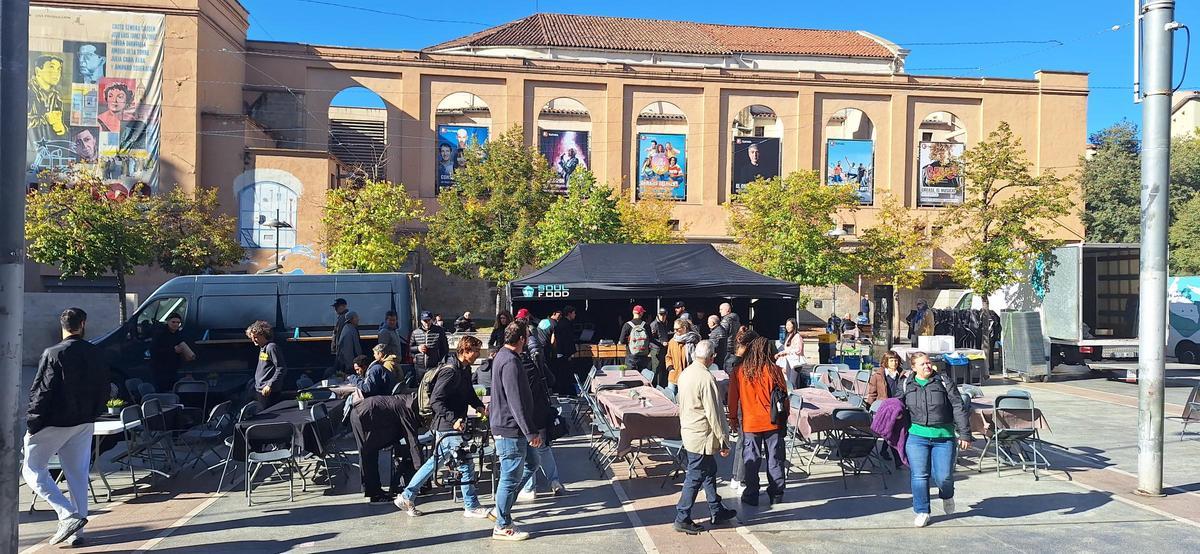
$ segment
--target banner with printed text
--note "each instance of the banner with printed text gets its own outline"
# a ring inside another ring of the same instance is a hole
[[[438,137],[438,143],[436,155],[437,178],[436,189],[439,192],[454,185],[454,171],[466,167],[468,162],[468,148],[474,145],[482,146],[487,141],[489,132],[488,127],[452,125],[439,125],[437,129]]]
[[[148,194],[157,190],[162,98],[162,71],[165,18],[159,14],[73,9],[30,7],[29,31],[27,180],[34,183],[41,170],[73,167],[101,178],[114,194],[126,194],[142,185]]]
[[[639,167],[637,181],[637,198],[658,197],[666,200],[687,201],[687,180],[686,136],[682,134],[638,133]]]
[[[550,192],[564,194],[568,193],[570,178],[577,169],[589,167],[591,161],[589,155],[588,141],[589,133],[585,131],[540,130],[539,151],[546,159],[555,175],[548,188]]]
[[[919,173],[918,178],[919,187],[918,202],[919,206],[940,206],[952,204],[961,204],[963,200],[963,190],[960,158],[965,151],[965,145],[958,143],[930,142],[920,142],[918,156]]]
[[[780,176],[780,142],[778,138],[753,137],[734,137],[731,153],[733,158],[732,169],[732,194],[739,194],[747,184],[759,178],[770,179]]]

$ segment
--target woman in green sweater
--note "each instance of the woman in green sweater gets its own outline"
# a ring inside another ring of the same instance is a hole
[[[929,487],[931,483],[938,488],[944,513],[948,515],[955,511],[954,501],[953,470],[958,448],[968,448],[971,443],[968,411],[960,396],[955,381],[944,374],[936,373],[928,355],[918,351],[909,357],[913,375],[905,380],[901,398],[911,421],[905,451],[909,462],[915,526],[924,528],[930,517]]]

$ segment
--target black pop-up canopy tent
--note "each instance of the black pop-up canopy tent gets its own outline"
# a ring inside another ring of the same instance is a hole
[[[598,336],[615,335],[621,318],[628,318],[628,308],[640,302],[652,314],[658,304],[668,308],[677,300],[685,301],[695,317],[697,312],[715,313],[718,303],[729,300],[745,322],[752,316],[761,332],[771,331],[787,317],[795,316],[795,301],[799,294],[799,285],[765,276],[745,268],[728,259],[709,244],[580,244],[551,264],[510,283],[510,295],[514,309],[525,307],[542,317],[551,309],[569,304],[591,311]]]

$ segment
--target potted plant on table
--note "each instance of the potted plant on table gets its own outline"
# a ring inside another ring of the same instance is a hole
[[[308,392],[303,392],[298,394],[296,398],[298,403],[298,408],[302,411],[308,408],[308,404],[313,400],[313,395]]]
[[[126,406],[126,402],[119,398],[113,398],[108,400],[106,404],[107,410],[109,415],[118,416],[123,408]]]

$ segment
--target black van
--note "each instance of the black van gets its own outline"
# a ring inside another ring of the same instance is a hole
[[[149,344],[154,329],[175,312],[183,317],[181,333],[198,357],[180,369],[180,375],[190,374],[197,379],[251,376],[257,362],[256,349],[245,336],[245,329],[250,323],[261,319],[273,324],[276,342],[282,346],[289,371],[284,380],[290,385],[303,373],[309,373],[315,381],[333,364],[330,342],[336,315],[330,306],[335,298],[344,298],[360,318],[359,326],[365,354],[377,341],[377,330],[389,309],[399,313],[399,334],[406,341],[412,329],[418,308],[409,274],[397,273],[370,274],[282,275],[209,275],[177,277],[164,284],[149,297],[122,326],[93,342],[105,350],[114,368],[113,380],[119,384],[132,377],[150,381]]]

